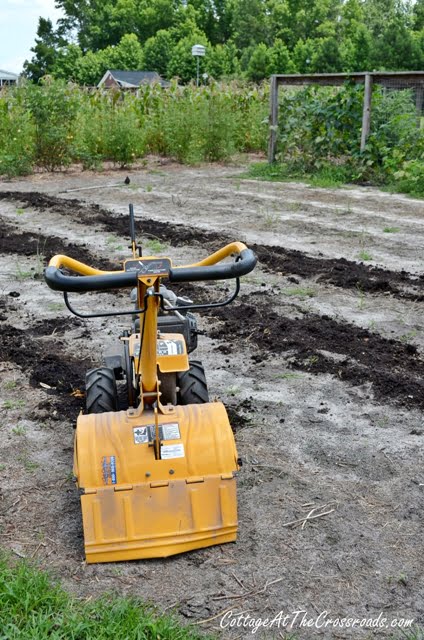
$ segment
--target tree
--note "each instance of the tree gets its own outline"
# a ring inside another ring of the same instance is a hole
[[[109,46],[102,50],[95,52],[89,51],[83,56],[77,59],[75,63],[75,77],[79,83],[91,86],[97,85],[106,71],[109,69],[142,70],[144,66],[144,57],[142,48],[137,38],[134,34],[128,34],[123,36],[120,42],[117,46]]]
[[[311,62],[311,68],[314,73],[336,73],[342,71],[343,65],[342,57],[340,52],[338,43],[335,37],[327,37],[315,41],[315,50]]]
[[[415,31],[419,31],[424,29],[424,0],[416,0],[416,1],[413,7],[413,27]]]
[[[247,69],[247,77],[254,82],[258,82],[268,77],[272,73],[273,62],[272,51],[263,43],[259,43],[253,50]]]
[[[270,72],[275,73],[281,74],[294,73],[296,72],[296,68],[291,58],[290,52],[282,40],[278,39],[275,41],[270,53],[271,53],[271,57]]]
[[[412,33],[398,15],[385,23],[380,32],[377,38],[373,38],[371,51],[370,55],[372,67],[378,69],[388,69],[392,70],[413,69],[419,67],[419,56]]]
[[[315,52],[315,47],[313,39],[308,39],[304,41],[300,39],[296,44],[293,51],[292,55],[293,61],[298,72],[303,74],[307,73],[311,73],[312,69],[311,65],[313,56]]]
[[[159,30],[155,35],[147,40],[144,47],[144,56],[146,69],[156,71],[162,76],[166,76],[169,62],[172,56],[172,52],[175,45],[174,38],[169,30]]]
[[[76,81],[76,69],[78,61],[82,58],[83,55],[80,46],[73,44],[68,44],[58,50],[56,56],[52,69],[52,75],[57,78]]]
[[[87,53],[76,61],[75,67],[75,71],[74,71],[77,82],[89,86],[96,86],[107,70],[108,68],[108,61],[103,51],[96,52],[88,51]]]
[[[51,72],[56,58],[56,49],[65,43],[64,39],[54,30],[51,20],[40,17],[37,30],[37,36],[34,47],[30,50],[35,54],[30,61],[26,60],[24,64],[24,74],[36,83],[44,76]]]
[[[266,6],[263,0],[234,0],[232,23],[233,34],[232,39],[240,50],[241,49],[260,43],[268,42],[270,34],[267,27]]]
[[[198,31],[189,36],[181,39],[174,48],[167,68],[167,78],[178,77],[183,82],[187,83],[196,78],[197,66],[196,58],[192,55],[191,51],[193,44],[203,44],[206,48],[206,56],[210,47],[205,35]],[[199,61],[200,73],[203,73],[205,66],[205,58],[201,57]]]
[[[109,66],[109,68],[114,68],[126,70],[142,70],[144,66],[144,56],[142,47],[136,35],[134,34],[126,34],[121,39],[119,43],[116,47],[108,47],[104,53]]]
[[[237,49],[235,45],[230,43],[223,45],[218,44],[209,51],[205,61],[205,67],[208,74],[215,79],[232,76],[241,75],[241,72]]]

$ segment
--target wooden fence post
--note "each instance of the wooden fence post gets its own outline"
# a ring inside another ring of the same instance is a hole
[[[371,73],[367,73],[365,76],[364,97],[363,106],[362,129],[361,132],[361,144],[360,149],[361,153],[365,151],[365,147],[370,130],[371,106],[372,96],[372,86],[373,82]]]
[[[277,138],[278,116],[278,83],[276,75],[271,75],[270,96],[270,103],[269,126],[268,160],[269,164],[275,162]]]

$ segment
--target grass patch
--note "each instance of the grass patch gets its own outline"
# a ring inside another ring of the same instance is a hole
[[[350,176],[345,167],[334,165],[325,165],[313,173],[309,173],[296,167],[292,167],[288,164],[284,163],[276,163],[270,164],[265,161],[260,163],[253,163],[249,166],[248,171],[240,176],[242,178],[251,178],[268,181],[286,181],[297,180],[305,182],[311,186],[325,188],[336,188],[341,186],[350,181]]]
[[[110,595],[88,601],[82,601],[70,595],[46,573],[41,571],[24,561],[13,563],[3,555],[0,559],[0,625],[2,639],[23,638],[66,640],[73,639],[85,640],[174,640],[206,640],[206,636],[202,635],[195,629],[181,626],[174,616],[169,615],[161,616],[151,607],[134,598],[122,597]]]
[[[47,306],[48,311],[54,312],[59,311],[63,311],[64,309],[64,303],[62,302],[60,303],[49,303]]]
[[[12,431],[15,435],[22,436],[26,434],[26,430],[25,426],[19,424],[12,428]]]
[[[372,255],[368,252],[365,250],[361,250],[358,255],[358,258],[363,261],[372,261],[373,259]]]
[[[401,230],[400,229],[399,227],[393,227],[387,226],[389,227],[385,227],[383,230],[384,233],[397,233]]]
[[[350,184],[364,184],[369,187],[370,182],[375,186],[393,193],[405,193],[412,197],[420,199],[424,198],[424,192],[423,179],[411,181],[390,179],[376,170],[373,177],[362,175],[360,170],[345,165],[326,163],[312,171],[302,167],[300,163],[276,162],[272,164],[264,162],[250,164],[246,173],[237,175],[239,179],[245,178],[276,182],[281,181],[301,181],[313,187],[328,188],[338,188]]]
[[[400,635],[397,636],[397,640],[424,640],[424,629],[418,627],[411,630],[400,630]],[[394,638],[394,636],[391,637]]]
[[[297,296],[302,298],[309,297],[314,297],[315,295],[315,290],[310,288],[305,288],[299,287],[297,288],[293,288],[283,289],[282,288],[281,293],[286,296]]]
[[[304,376],[301,374],[286,372],[288,373],[283,373],[272,376],[276,379],[283,379],[287,380],[296,379],[302,379]]]
[[[25,401],[21,399],[16,399],[18,400],[5,400],[3,403],[3,408],[8,410],[12,410],[25,407]]]
[[[157,239],[148,239],[144,244],[146,251],[147,251],[152,255],[156,255],[162,253],[167,250],[167,245],[161,242]]]
[[[3,388],[6,390],[11,390],[16,388],[18,383],[16,381],[12,380],[4,383]]]

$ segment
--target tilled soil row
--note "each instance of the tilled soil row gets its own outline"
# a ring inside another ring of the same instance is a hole
[[[415,276],[403,270],[399,272],[339,258],[330,259],[309,256],[299,251],[271,245],[254,244],[250,247],[255,251],[262,265],[273,272],[295,275],[305,278],[317,277],[318,281],[326,282],[338,287],[372,293],[381,292],[389,293],[398,298],[415,301],[424,301],[424,275]],[[86,203],[77,199],[65,199],[36,192],[23,192],[5,191],[0,193],[0,199],[12,200],[40,210],[53,209],[85,225],[99,224],[108,232],[128,237],[128,220],[95,204]],[[213,250],[232,240],[228,235],[201,229],[192,229],[186,226],[146,218],[135,223],[140,238],[147,236],[158,238],[173,246],[183,244],[208,246]]]
[[[212,338],[226,340],[226,354],[237,348],[234,342],[235,337],[245,345],[247,341],[258,348],[262,357],[272,354],[286,354],[290,367],[314,373],[329,373],[356,386],[371,382],[375,397],[410,407],[424,407],[424,362],[415,346],[384,337],[346,322],[337,321],[329,317],[309,313],[297,318],[284,317],[272,309],[272,299],[265,293],[255,297],[255,303],[242,302],[233,306],[214,310],[212,315],[222,322],[209,333]]]
[[[58,410],[59,417],[74,419],[83,405],[82,394],[76,392],[84,388],[84,371],[93,367],[93,363],[88,359],[78,359],[68,354],[64,354],[65,341],[56,337],[49,341],[47,350],[45,338],[55,332],[55,336],[62,336],[65,330],[65,326],[62,320],[43,320],[23,329],[19,329],[7,323],[1,324],[0,343],[1,360],[16,363],[28,378],[31,386],[38,388],[43,385],[46,393],[49,397],[46,404]],[[84,326],[79,320],[72,318],[66,321],[66,328]],[[3,312],[13,312],[14,306],[8,304],[3,297],[0,301]],[[78,339],[85,339],[87,333],[84,329]]]
[[[77,245],[77,244],[64,242],[63,239],[53,235],[45,235],[42,233],[32,233],[25,231],[20,231],[0,216],[1,227],[0,230],[0,249],[2,254],[15,254],[25,256],[30,256],[39,255],[46,259],[58,254],[63,254],[80,261],[86,263],[88,256],[92,255],[86,244]],[[96,256],[96,263],[101,269],[108,270],[116,270],[118,265],[100,256]]]
[[[85,372],[91,368],[101,364],[87,359],[78,359],[69,355],[64,355],[65,340],[59,339],[71,328],[81,328],[81,333],[78,339],[90,339],[90,332],[78,318],[70,318],[65,325],[62,320],[49,319],[36,322],[28,326],[25,330],[19,329],[5,322],[1,325],[0,340],[0,349],[2,360],[16,363],[28,378],[30,385],[36,388],[43,387],[48,397],[45,402],[40,403],[38,409],[56,410],[56,419],[67,419],[74,422],[80,410],[84,408]],[[232,427],[235,432],[248,424],[251,407],[249,401],[226,406]],[[9,303],[6,296],[1,296],[0,301],[1,320],[5,321],[8,314],[16,309],[13,303]],[[45,338],[54,334],[56,339],[49,341],[48,351],[45,347]]]
[[[407,406],[424,406],[424,364],[415,346],[388,339],[346,322],[337,321],[328,317],[309,313],[300,318],[285,318],[272,309],[275,302],[267,293],[255,296],[255,303],[242,301],[231,307],[209,311],[210,316],[222,321],[222,325],[212,329],[210,336],[226,342],[225,349],[231,350],[227,335],[255,344],[265,358],[270,353],[286,353],[291,367],[315,373],[330,373],[354,385],[372,383],[375,396]],[[2,232],[3,239],[2,248],[6,252],[28,255],[34,248],[34,243],[46,242],[48,254],[67,253],[77,259],[87,260],[87,250],[73,244],[66,245],[60,238],[40,236],[36,239],[28,233],[15,233],[13,227],[5,223]],[[126,234],[123,228],[126,221],[96,207],[106,225],[113,224],[113,232]],[[216,234],[203,231],[198,232],[182,227],[184,233],[194,236],[190,239],[185,237],[184,242],[199,242],[199,237],[212,243],[211,236],[216,241]],[[190,287],[193,299],[200,302],[205,301],[207,294],[201,286]],[[52,378],[56,380],[59,373],[53,365]],[[112,263],[105,263],[102,268],[117,268]],[[79,216],[83,206],[79,201],[75,201],[79,207]],[[48,197],[47,202],[54,200],[56,207],[58,199]],[[170,242],[171,237],[167,235],[161,238]],[[41,206],[47,196],[42,196],[41,203],[37,200]],[[173,226],[165,224],[164,228],[168,229]],[[93,262],[98,263],[97,255]],[[5,354],[9,351],[3,348]]]

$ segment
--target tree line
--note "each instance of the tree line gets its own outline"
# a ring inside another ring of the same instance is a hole
[[[165,78],[178,77],[182,83],[189,82],[196,74],[196,61],[191,54],[193,44],[206,45],[206,56],[201,59],[201,72],[215,79],[242,78],[258,82],[274,73],[296,73],[341,72],[372,70],[418,70],[424,68],[424,0],[65,0],[56,0],[57,7],[62,9],[64,14],[55,28],[49,19],[40,17],[32,58],[24,64],[24,74],[35,82],[47,74],[86,85],[96,85],[107,69],[145,70],[156,71]]]

